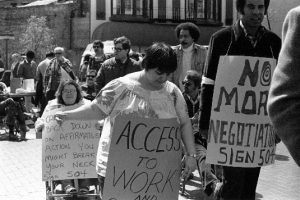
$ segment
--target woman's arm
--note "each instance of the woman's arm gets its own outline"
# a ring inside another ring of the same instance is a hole
[[[186,152],[188,155],[192,155],[196,153],[195,152],[194,138],[191,124],[190,119],[188,119],[183,122],[180,123],[182,123],[181,128],[181,134],[182,140],[184,144]]]
[[[101,120],[107,117],[107,115],[102,111],[96,105],[92,103],[88,103],[73,110],[66,111],[59,113],[58,112],[55,116],[57,121],[60,122],[67,120],[83,120],[81,119],[88,120]]]
[[[190,175],[196,168],[196,155],[194,141],[194,136],[193,136],[191,123],[189,118],[185,119],[187,120],[181,122],[181,132],[182,140],[184,145],[185,151],[185,160],[184,158],[185,163],[185,167],[183,172],[182,173],[182,177],[186,180]]]

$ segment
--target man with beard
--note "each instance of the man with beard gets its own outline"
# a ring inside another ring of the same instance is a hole
[[[200,31],[198,27],[194,24],[190,22],[182,23],[177,26],[175,30],[176,37],[179,41],[179,45],[173,47],[177,55],[177,64],[178,66],[176,71],[171,75],[170,80],[178,86],[183,91],[183,87],[182,83],[184,76],[188,70],[195,70],[202,75],[202,69],[203,69],[206,57],[206,49],[197,44],[196,43],[200,36]]]

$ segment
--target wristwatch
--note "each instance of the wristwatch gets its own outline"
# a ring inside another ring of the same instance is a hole
[[[191,157],[196,159],[197,155],[195,154],[186,154],[186,156]]]

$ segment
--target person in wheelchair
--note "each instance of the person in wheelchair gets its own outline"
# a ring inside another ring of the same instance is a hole
[[[68,81],[62,81],[60,84],[56,93],[56,98],[48,102],[47,106],[46,106],[43,114],[45,114],[51,110],[57,109],[68,106],[72,106],[78,104],[78,106],[80,106],[89,103],[90,101],[83,98],[82,93],[80,87],[75,81],[71,80],[66,80]],[[79,179],[79,192],[74,186],[74,181],[70,179],[65,179],[67,180],[62,180],[54,182],[58,185],[61,184],[63,192],[68,193],[66,194],[84,193],[88,193],[89,191],[89,187],[90,179]],[[43,117],[39,118],[38,118],[35,124],[35,128],[36,132],[40,132],[43,130],[45,123],[43,119]]]
[[[8,125],[9,131],[9,140],[25,140],[27,128],[26,130],[25,117],[25,116],[23,112],[19,103],[14,101],[13,99],[9,97],[6,84],[2,82],[0,82],[0,114],[1,116],[5,116],[6,120],[5,119],[7,127]],[[19,138],[15,132],[15,130],[20,132],[20,136]]]
[[[203,136],[199,134],[198,122],[199,106],[201,82],[201,76],[197,71],[193,70],[188,70],[185,77],[182,82],[183,88],[183,95],[188,107],[188,113],[191,120],[194,134],[195,145],[196,151],[196,158],[199,171],[205,180],[205,187],[204,191],[209,197],[212,193],[216,185],[219,181],[213,172],[210,164],[205,164],[206,155],[207,141]]]

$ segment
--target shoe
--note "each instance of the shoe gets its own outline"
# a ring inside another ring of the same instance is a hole
[[[214,192],[215,184],[213,180],[212,182],[211,182],[205,186],[204,193],[208,196],[209,196]]]
[[[85,186],[87,187],[82,187],[79,189],[79,193],[84,194],[90,193],[89,192],[89,187]]]
[[[223,184],[222,182],[217,182],[219,183],[216,183],[213,194],[213,198],[218,200],[219,198],[220,200],[220,194]]]
[[[76,194],[77,193],[77,189],[74,187],[70,185],[67,185],[65,188],[66,195],[67,194]]]
[[[17,141],[19,138],[13,133],[9,133],[9,141]]]
[[[26,132],[21,131],[20,134],[21,135],[19,139],[21,141],[27,140],[26,139]]]

